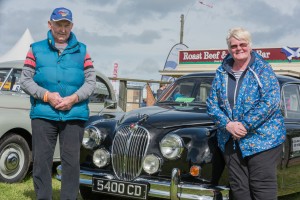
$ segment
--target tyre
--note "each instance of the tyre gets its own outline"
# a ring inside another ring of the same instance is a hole
[[[0,180],[1,182],[12,183],[19,182],[24,179],[28,171],[30,164],[30,157],[31,159],[30,152],[31,154],[28,144],[24,138],[19,135],[12,133],[5,136],[5,137],[0,140]]]

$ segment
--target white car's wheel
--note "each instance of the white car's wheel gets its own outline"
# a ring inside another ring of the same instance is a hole
[[[30,162],[30,153],[31,153],[28,145],[25,139],[22,137],[16,134],[9,134],[0,140],[0,180],[1,182],[12,183],[18,182],[22,180],[23,180],[26,175],[29,168]]]

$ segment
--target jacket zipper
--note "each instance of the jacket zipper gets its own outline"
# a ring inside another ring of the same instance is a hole
[[[234,94],[234,103],[233,107],[235,107],[236,101],[237,90],[240,79],[238,80],[237,81],[235,77],[234,77],[236,81],[235,89]]]
[[[237,90],[240,79],[239,77],[238,81],[234,75],[233,76],[236,81],[234,93],[234,102],[233,109],[235,107],[236,103]],[[233,149],[236,150],[236,141],[237,140],[233,139]]]

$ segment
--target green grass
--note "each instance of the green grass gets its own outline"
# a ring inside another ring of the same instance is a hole
[[[33,180],[31,176],[31,174],[29,174],[22,182],[18,183],[10,184],[4,183],[0,183],[0,200],[31,200],[36,199],[36,198],[33,185]],[[54,176],[52,179],[53,195],[53,200],[59,200],[60,194],[60,181],[56,180]],[[78,200],[82,200],[82,199],[79,194],[78,199]]]
[[[33,181],[30,174],[20,183],[8,184],[4,183],[0,183],[0,192],[1,196],[0,199],[8,199],[6,200],[12,199],[12,200],[16,199],[25,200],[29,200],[36,199],[33,185]],[[60,188],[60,182],[53,178],[53,184],[52,182],[53,190],[53,199],[58,200],[59,200]]]
[[[288,195],[282,196],[278,199],[280,200],[300,200],[300,192],[297,193]]]

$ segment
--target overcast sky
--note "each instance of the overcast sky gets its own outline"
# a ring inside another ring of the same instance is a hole
[[[229,29],[237,26],[247,28],[252,34],[253,48],[266,47],[281,47],[285,46],[300,47],[300,0],[294,0],[285,1],[279,0],[204,0],[200,1],[194,0],[56,0],[0,0],[0,55],[11,49],[28,27],[35,41],[45,39],[48,29],[47,22],[53,9],[57,7],[66,7],[72,11],[74,24],[73,31],[76,35],[78,40],[86,44],[93,59],[95,67],[109,77],[113,77],[113,63],[118,62],[119,66],[118,77],[127,78],[160,80],[159,70],[162,70],[171,47],[180,41],[180,15],[185,14],[185,21],[183,42],[191,49],[226,49],[225,38]]]

